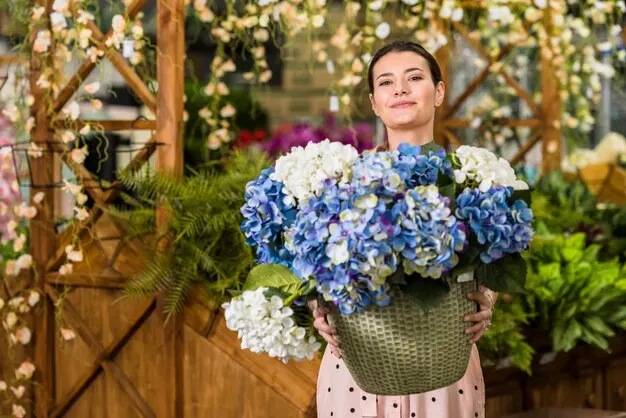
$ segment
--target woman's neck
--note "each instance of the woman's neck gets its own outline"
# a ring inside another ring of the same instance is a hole
[[[393,130],[387,129],[389,148],[393,150],[397,148],[403,142],[413,145],[419,145],[421,146],[433,141],[434,136],[432,127],[429,129]]]

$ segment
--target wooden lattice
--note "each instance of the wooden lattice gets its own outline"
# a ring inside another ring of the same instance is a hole
[[[502,69],[498,72],[510,87],[514,89],[520,99],[525,103],[532,114],[529,119],[502,119],[494,121],[494,124],[506,127],[526,127],[532,129],[530,135],[510,160],[513,165],[518,163],[543,139],[543,157],[542,161],[544,172],[560,167],[561,143],[561,132],[558,123],[560,119],[561,103],[559,92],[559,83],[555,76],[555,72],[552,63],[542,56],[541,67],[541,80],[542,98],[541,103],[536,103],[531,94],[516,80],[507,71]],[[460,22],[453,22],[452,27],[486,62],[484,69],[476,76],[453,102],[445,101],[443,107],[437,116],[436,137],[439,142],[445,144],[450,143],[456,146],[462,145],[462,140],[450,129],[470,127],[472,121],[465,119],[456,119],[455,115],[468,98],[476,91],[492,72],[490,68],[505,59],[516,47],[516,43],[510,43],[502,47],[497,56],[493,57],[477,39],[471,36],[470,29]],[[450,51],[447,46],[440,49],[436,55],[442,67],[445,82],[449,86],[448,61]],[[480,7],[482,5],[464,4],[464,7]]]
[[[36,322],[35,361],[40,372],[38,376],[41,383],[37,388],[35,396],[37,417],[59,417],[64,415],[102,371],[114,378],[139,414],[146,417],[181,417],[182,405],[182,386],[180,382],[180,365],[182,358],[180,347],[181,319],[174,320],[163,326],[161,335],[154,337],[159,344],[158,365],[161,369],[163,380],[162,396],[153,408],[140,394],[129,377],[112,359],[154,311],[162,321],[159,297],[144,303],[136,316],[117,339],[105,346],[89,328],[87,319],[65,298],[59,305],[68,323],[95,354],[93,366],[81,377],[63,399],[55,403],[54,331],[54,306],[60,299],[58,286],[120,288],[131,272],[123,269],[136,267],[123,262],[121,267],[115,266],[115,260],[132,245],[118,236],[93,240],[98,252],[88,253],[86,258],[95,266],[94,271],[81,271],[80,267],[70,274],[61,276],[57,270],[64,261],[66,247],[78,236],[83,244],[88,241],[103,213],[102,209],[119,195],[119,190],[114,183],[112,188],[90,187],[86,190],[95,202],[88,218],[75,224],[56,238],[53,233],[54,196],[50,190],[38,186],[52,183],[60,174],[53,153],[44,153],[43,157],[31,160],[33,193],[41,191],[45,193],[42,209],[32,223],[31,230],[32,253],[37,267],[38,286],[43,293],[43,314]],[[157,156],[157,169],[182,173],[182,146],[181,133],[183,93],[183,0],[160,0],[158,4],[157,81],[165,93],[156,98],[134,70],[116,50],[104,46],[105,41],[112,33],[103,34],[94,22],[89,23],[93,38],[139,100],[158,116],[156,120],[134,121],[76,121],[70,125],[62,121],[50,125],[99,62],[86,59],[62,89],[54,102],[52,115],[45,112],[45,92],[35,84],[44,65],[36,54],[31,55],[31,90],[35,99],[33,109],[36,125],[32,140],[43,148],[62,147],[62,143],[50,143],[51,129],[80,129],[85,123],[102,130],[151,130],[156,132],[129,164],[129,168],[138,168],[146,162],[156,150],[157,138],[162,146]],[[98,184],[84,165],[73,163],[64,153],[63,160],[76,176],[91,184]],[[124,13],[133,20],[146,4],[147,0],[134,0]],[[39,0],[39,4],[50,11],[50,0]]]

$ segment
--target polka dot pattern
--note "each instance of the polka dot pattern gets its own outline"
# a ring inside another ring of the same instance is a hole
[[[426,393],[402,396],[386,396],[370,394],[361,390],[350,375],[342,360],[336,358],[327,351],[324,356],[318,379],[317,401],[318,405],[318,417],[355,418],[473,418],[484,417],[484,386],[478,353],[474,345],[467,372],[463,378],[451,386]]]

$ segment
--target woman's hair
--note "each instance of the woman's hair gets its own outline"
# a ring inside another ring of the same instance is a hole
[[[390,53],[397,52],[412,52],[424,58],[428,63],[433,82],[436,85],[443,80],[442,72],[434,56],[419,44],[414,42],[398,40],[390,43],[384,46],[377,51],[372,58],[369,64],[368,71],[368,84],[370,92],[373,94],[374,90],[374,78],[373,70],[375,65],[381,58]],[[385,143],[381,146],[374,148],[378,151],[389,151],[389,146],[388,139],[385,139]]]
[[[368,71],[368,82],[370,93],[374,93],[374,79],[373,70],[375,65],[381,58],[390,53],[397,52],[412,52],[424,58],[428,63],[430,71],[434,84],[437,85],[443,79],[441,70],[435,58],[418,43],[408,41],[396,40],[384,46],[377,51],[372,58],[369,64]]]

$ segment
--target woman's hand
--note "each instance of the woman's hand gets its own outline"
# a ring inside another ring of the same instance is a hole
[[[465,333],[468,334],[474,334],[470,340],[470,344],[475,344],[483,335],[486,330],[491,326],[491,321],[493,314],[493,309],[497,297],[497,293],[493,292],[489,289],[481,285],[478,291],[469,294],[467,299],[479,303],[479,312],[468,314],[464,317],[464,321],[476,323],[466,328]]]
[[[327,317],[328,311],[326,308],[318,306],[317,300],[311,300],[308,304],[309,308],[313,311],[314,320],[313,325],[318,332],[329,345],[330,351],[336,358],[341,358],[336,337],[337,333],[336,329],[328,324]]]

